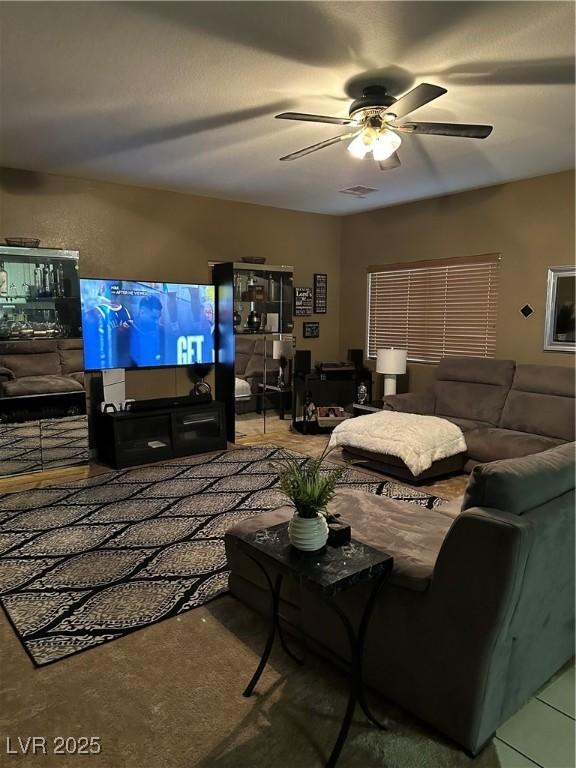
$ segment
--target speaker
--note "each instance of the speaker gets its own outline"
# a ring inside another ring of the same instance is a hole
[[[294,374],[306,374],[310,373],[311,367],[311,350],[296,350],[294,357]]]
[[[348,349],[348,361],[354,364],[357,369],[364,368],[364,349]]]

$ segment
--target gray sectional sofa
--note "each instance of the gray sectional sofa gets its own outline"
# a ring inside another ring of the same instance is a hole
[[[574,443],[521,458],[502,460],[474,467],[461,508],[451,504],[430,509],[348,489],[339,491],[330,509],[351,524],[354,537],[394,556],[394,573],[377,600],[366,640],[364,674],[366,683],[475,754],[490,740],[495,731],[574,654]],[[319,597],[284,579],[280,610],[286,629],[302,635],[310,647],[340,664],[349,662],[349,651],[341,623]],[[238,532],[264,528],[290,519],[293,509],[282,507],[245,520],[225,535],[232,593],[260,612],[268,614],[270,597],[259,571],[236,545]],[[342,607],[355,622],[367,596],[364,585],[346,591],[340,598]],[[516,380],[519,385],[559,390],[562,386],[530,377],[530,370]],[[492,405],[487,407],[485,418],[495,420],[505,398],[495,389]],[[523,424],[514,409],[523,396],[508,408],[510,424]],[[541,415],[526,413],[526,426],[534,426]],[[562,423],[549,430],[562,433]]]
[[[43,339],[35,340],[0,341],[0,397],[8,398],[52,394],[60,394],[84,391],[83,339]]]
[[[389,396],[384,399],[384,408],[397,411],[439,416],[456,424],[463,430],[467,452],[435,462],[429,470],[415,477],[399,458],[348,447],[344,451],[345,457],[363,460],[366,466],[414,482],[460,470],[469,471],[477,464],[500,459],[530,455],[575,439],[574,413],[575,393],[573,369],[568,367],[521,364],[508,360],[457,357],[443,359],[438,366],[434,386],[426,392]]]
[[[237,380],[243,380],[249,385],[249,389],[236,387],[236,412],[240,414],[256,410],[256,396],[259,384],[263,383],[264,377],[264,336],[256,334],[235,334],[235,376]],[[276,384],[279,370],[279,362],[272,357],[272,341],[268,338],[266,353],[266,376],[267,384]]]

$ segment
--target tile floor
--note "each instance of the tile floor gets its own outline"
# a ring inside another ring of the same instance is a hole
[[[575,667],[573,662],[566,667],[520,710],[502,726],[498,729],[495,741],[501,768],[572,768],[576,765],[575,750],[576,729],[575,724]]]

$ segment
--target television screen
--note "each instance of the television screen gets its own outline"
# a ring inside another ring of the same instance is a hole
[[[210,285],[182,284],[100,279],[80,279],[84,347],[84,365],[86,370],[188,365],[214,362],[215,287]]]

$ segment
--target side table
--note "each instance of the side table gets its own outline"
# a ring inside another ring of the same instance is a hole
[[[267,393],[278,398],[279,412],[279,416],[280,420],[284,420],[286,411],[291,407],[292,397],[292,388],[288,386],[281,388],[275,385],[259,383],[256,398],[256,412],[259,413],[263,412],[264,416],[264,433],[265,431],[266,409],[266,404],[265,400]]]
[[[387,554],[352,539],[350,543],[338,548],[328,546],[318,553],[302,553],[292,547],[288,537],[288,522],[277,525],[239,536],[236,540],[239,547],[257,566],[263,574],[271,596],[271,608],[269,632],[263,653],[257,668],[243,693],[245,697],[251,696],[267,663],[277,631],[283,649],[295,661],[300,661],[289,650],[282,635],[279,610],[280,592],[284,576],[289,576],[303,588],[313,591],[320,595],[341,620],[347,633],[351,653],[350,690],[346,710],[332,751],[325,768],[334,768],[346,739],[353,717],[357,701],[370,722],[381,730],[385,728],[371,713],[366,700],[362,676],[364,642],[372,611],[380,589],[392,570],[393,558]],[[371,588],[357,631],[334,597],[350,587],[366,582],[371,582]]]
[[[353,409],[353,416],[357,416],[364,415],[368,413],[378,412],[378,411],[382,410],[383,404],[383,400],[378,400],[376,401],[368,401],[362,404],[354,403],[352,407]]]

